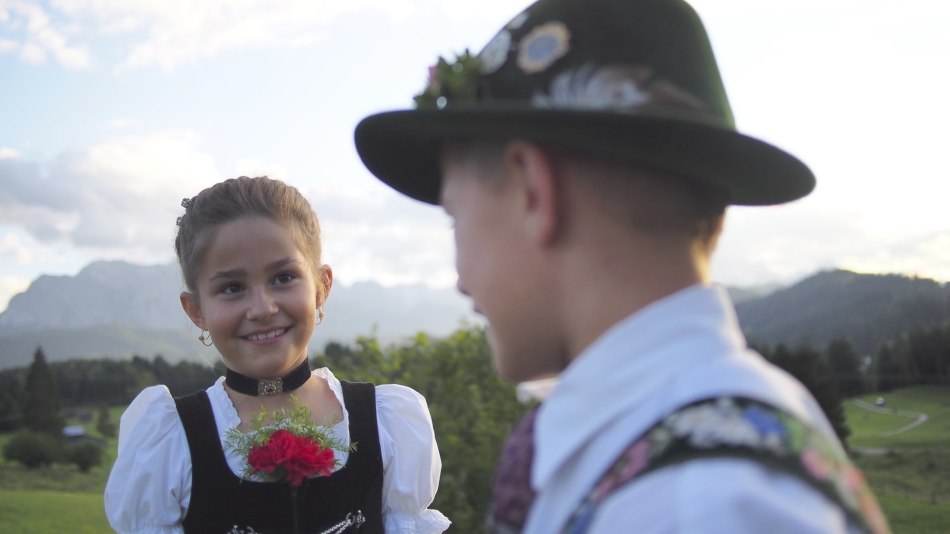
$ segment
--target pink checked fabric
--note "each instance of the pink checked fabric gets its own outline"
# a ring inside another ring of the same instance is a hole
[[[495,475],[492,496],[492,508],[488,519],[489,531],[495,534],[513,534],[521,531],[535,495],[530,486],[530,476],[533,453],[533,436],[534,424],[537,413],[537,407],[528,412],[512,430],[502,450]]]

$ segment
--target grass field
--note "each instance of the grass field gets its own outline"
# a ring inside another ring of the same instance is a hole
[[[112,532],[103,513],[103,500],[99,493],[83,493],[59,491],[21,490],[0,489],[0,531],[5,533],[56,534],[66,533],[75,534],[92,534]]]
[[[950,447],[950,387],[928,386],[920,386],[902,389],[882,396],[887,400],[883,408],[887,410],[926,413],[930,417],[926,423],[910,431],[898,435],[886,436],[881,434],[897,429],[913,420],[909,417],[893,414],[873,413],[857,407],[854,403],[846,403],[847,422],[853,431],[848,443],[854,447],[917,448]],[[859,398],[871,404],[880,395],[874,394]]]
[[[102,464],[83,474],[75,466],[56,464],[31,471],[16,463],[6,461],[0,454],[0,533],[18,534],[73,533],[79,534],[112,532],[105,518],[102,493],[115,456],[116,440],[107,438],[107,445],[104,451]],[[118,407],[111,410],[112,420],[117,423],[124,407]],[[93,424],[85,424],[86,430],[90,435],[99,437]],[[9,435],[0,435],[0,451],[9,438]],[[66,424],[76,424],[75,420]]]
[[[858,464],[863,470],[891,522],[894,533],[923,534],[945,534],[950,532],[950,387],[919,386],[888,393],[884,397],[886,402],[883,408],[892,413],[879,413],[868,411],[851,402],[845,404],[847,421],[852,433],[848,441]],[[929,416],[925,423],[899,434],[889,435],[915,419],[895,412],[917,412]],[[863,396],[859,399],[872,404],[879,395]]]
[[[950,534],[950,387],[913,387],[885,394],[887,413],[870,412],[849,401],[845,406],[848,424],[852,431],[849,441],[858,465],[863,469],[890,520],[894,534]],[[66,532],[78,534],[111,532],[104,517],[102,493],[115,453],[115,440],[111,438],[101,465],[86,473],[81,473],[72,465],[54,465],[34,472],[0,458],[0,533],[25,533],[38,534]],[[900,434],[885,435],[913,421],[913,417],[898,415],[896,411],[926,413],[928,422]],[[860,399],[872,404],[879,395],[871,394]],[[115,408],[113,420],[117,421],[122,408]],[[8,437],[0,435],[0,448]],[[86,427],[94,433],[93,424]]]

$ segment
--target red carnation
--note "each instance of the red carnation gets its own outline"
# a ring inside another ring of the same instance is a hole
[[[252,447],[248,455],[248,465],[256,471],[271,473],[277,468],[277,465],[274,461],[270,447],[266,444]]]
[[[335,464],[333,449],[321,447],[317,441],[309,437],[295,435],[286,429],[281,429],[274,432],[265,444],[253,447],[250,451],[248,457],[248,465],[257,471],[271,473],[278,469],[282,468],[289,483],[294,486],[300,486],[305,478],[317,474],[329,477]]]

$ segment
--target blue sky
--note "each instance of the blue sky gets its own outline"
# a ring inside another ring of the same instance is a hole
[[[326,258],[343,284],[370,279],[386,284],[421,282],[442,287],[455,284],[449,222],[438,209],[404,199],[376,181],[361,165],[352,144],[352,127],[368,113],[408,107],[437,56],[478,49],[529,2],[509,0],[384,0],[312,1],[0,0],[0,308],[40,274],[73,274],[95,259],[122,259],[139,263],[171,262],[175,218],[181,213],[180,200],[225,177],[268,174],[298,186],[314,205],[324,225]],[[811,165],[818,177],[818,189],[806,199],[781,207],[732,209],[712,270],[717,281],[743,285],[786,283],[823,268],[840,267],[866,272],[900,272],[950,280],[950,178],[945,157],[950,119],[950,75],[945,67],[950,46],[950,7],[942,0],[797,0],[694,0],[693,4],[706,22],[740,129],[789,150]]]

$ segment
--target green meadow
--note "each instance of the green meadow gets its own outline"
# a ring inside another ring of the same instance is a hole
[[[912,387],[884,394],[885,404],[876,412],[857,406],[853,399],[846,403],[847,422],[851,430],[849,443],[858,464],[864,471],[891,522],[894,532],[900,534],[945,534],[950,531],[950,387]],[[114,458],[115,442],[111,439],[103,463],[86,473],[81,473],[73,466],[55,465],[35,470],[29,470],[0,458],[0,532],[41,534],[67,532],[80,534],[110,532],[103,511],[102,491]],[[902,433],[887,435],[917,419],[906,412],[927,414],[927,421]],[[870,394],[859,399],[873,405],[879,394]],[[116,408],[113,420],[117,421],[122,408]],[[0,435],[0,448],[8,437]]]
[[[886,401],[876,412],[858,406],[853,400],[846,403],[846,418],[852,432],[848,441],[858,464],[864,471],[867,478],[890,520],[895,533],[926,534],[945,534],[950,531],[950,386],[918,386],[881,394],[866,395],[857,399],[873,405],[878,396]],[[912,414],[925,414],[928,420],[901,433],[893,433],[918,419]]]
[[[103,512],[102,496],[97,492],[85,492],[38,490],[20,490],[0,489],[0,531],[7,533],[56,534],[60,533],[83,534],[91,534],[111,532]]]
[[[104,451],[102,464],[82,473],[73,465],[55,464],[33,470],[27,469],[17,463],[9,462],[0,454],[0,532],[14,534],[27,533],[34,534],[59,533],[84,534],[112,532],[105,517],[102,493],[115,456],[116,440],[97,435],[94,424],[85,424],[86,430],[90,435],[107,439],[107,445]],[[112,421],[117,423],[124,407],[115,407],[110,411]],[[0,451],[7,442],[9,435],[0,434]],[[76,424],[78,421],[67,421],[67,424]]]

